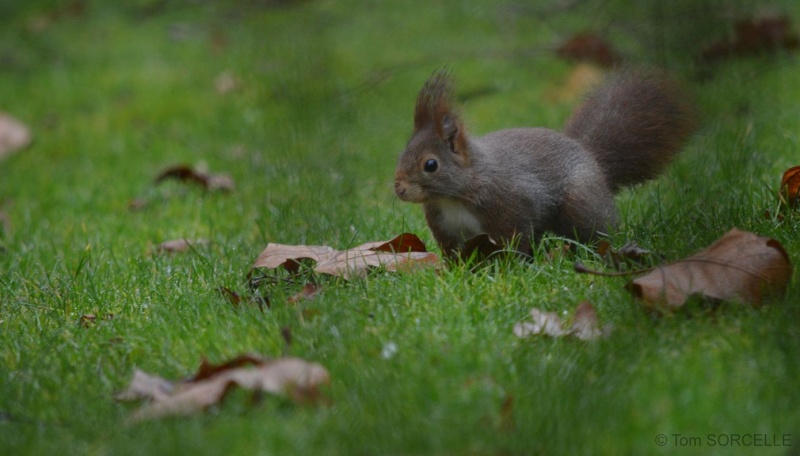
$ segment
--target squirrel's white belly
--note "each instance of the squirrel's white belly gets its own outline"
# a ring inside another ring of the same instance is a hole
[[[469,239],[484,232],[479,220],[459,201],[442,201],[437,204],[441,214],[441,226],[452,235],[465,239]]]

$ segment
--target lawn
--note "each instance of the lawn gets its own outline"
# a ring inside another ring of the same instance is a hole
[[[508,258],[473,268],[461,265],[401,273],[378,271],[354,280],[308,274],[294,281],[248,289],[250,266],[268,243],[327,245],[343,249],[413,231],[437,252],[420,207],[396,199],[392,187],[395,162],[411,133],[414,98],[427,76],[445,65],[454,73],[467,126],[475,133],[525,125],[560,128],[581,95],[567,84],[579,66],[552,51],[572,35],[587,30],[601,31],[628,61],[667,67],[684,80],[698,107],[701,128],[666,175],[617,197],[622,223],[609,239],[616,248],[632,240],[651,252],[648,265],[678,260],[704,248],[734,226],[778,240],[796,265],[800,259],[800,213],[779,209],[778,190],[783,171],[800,163],[800,61],[787,50],[704,63],[696,58],[703,45],[732,36],[734,20],[764,13],[745,2],[497,2],[213,1],[57,2],[0,2],[0,108],[30,126],[35,141],[0,164],[0,454],[196,454],[786,454],[800,450],[800,288],[793,278],[785,295],[756,308],[736,302],[710,309],[699,302],[673,315],[653,316],[623,288],[629,280],[575,274],[574,262],[605,269],[591,245],[551,259],[562,241],[547,238],[530,261]],[[175,381],[193,375],[203,358],[219,363],[243,353],[297,357],[322,364],[332,377],[321,404],[299,404],[287,398],[268,396],[256,401],[239,389],[201,414],[132,423],[129,418],[138,405],[115,401],[137,368]],[[511,329],[535,307],[569,316],[584,299],[592,302],[610,335],[593,341],[544,337],[518,339]],[[178,163],[232,176],[236,189],[225,193],[171,180],[153,184],[161,170]],[[244,295],[268,294],[270,307],[231,304],[219,287]],[[209,240],[183,253],[159,253],[159,243],[179,238]],[[768,9],[800,22],[796,2],[773,1]],[[311,279],[323,287],[314,300],[289,301]]]

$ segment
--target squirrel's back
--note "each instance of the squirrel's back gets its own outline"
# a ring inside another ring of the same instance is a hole
[[[564,133],[581,143],[596,159],[604,171],[609,185],[613,191],[654,178],[659,175],[674,157],[695,130],[695,123],[692,108],[687,102],[688,98],[679,87],[666,77],[654,71],[623,70],[613,75],[578,107],[564,128]]]

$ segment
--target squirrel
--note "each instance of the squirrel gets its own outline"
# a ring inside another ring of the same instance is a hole
[[[394,185],[395,194],[403,201],[423,204],[426,221],[444,255],[451,258],[460,256],[467,240],[483,233],[496,242],[511,243],[518,252],[529,253],[544,231],[589,243],[599,231],[615,227],[618,217],[613,196],[621,189],[658,177],[695,131],[694,111],[684,92],[666,76],[651,70],[625,69],[614,73],[577,107],[561,132],[543,128],[516,128],[500,130],[478,137],[468,135],[454,104],[453,85],[448,70],[437,71],[425,83],[416,100],[413,133],[397,162]]]

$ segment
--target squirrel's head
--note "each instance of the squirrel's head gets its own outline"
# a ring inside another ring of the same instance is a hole
[[[400,199],[410,202],[423,203],[450,197],[458,198],[462,195],[461,187],[467,184],[464,174],[470,165],[466,135],[462,122],[452,105],[452,85],[448,72],[443,69],[430,77],[422,88],[417,99],[414,117],[414,130],[405,150],[398,159],[395,175],[395,192]]]

